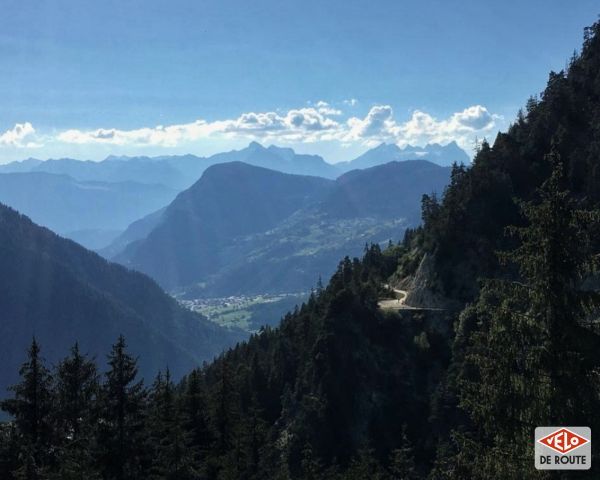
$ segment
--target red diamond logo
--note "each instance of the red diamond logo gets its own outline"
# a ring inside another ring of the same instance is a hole
[[[565,428],[561,428],[543,438],[539,439],[538,442],[547,447],[561,454],[566,454],[583,445],[590,442],[589,440]]]

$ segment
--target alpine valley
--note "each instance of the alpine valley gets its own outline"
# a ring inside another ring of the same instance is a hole
[[[318,156],[252,142],[245,148],[209,156],[109,157],[102,161],[26,159],[0,168],[0,480],[518,480],[599,478],[600,451],[587,435],[600,428],[600,20],[584,30],[583,45],[558,72],[550,71],[544,91],[529,98],[505,129],[477,142],[472,160],[458,146],[495,127],[500,115],[479,105],[440,118],[416,109],[406,122],[395,120],[390,105],[377,105],[360,119],[353,88],[391,95],[394,89],[418,103],[428,90],[436,98],[471,94],[506,99],[498,88],[511,90],[564,50],[554,51],[587,2],[546,2],[542,5],[439,2],[425,12],[416,2],[332,2],[255,3],[200,2],[201,11],[173,2],[161,9],[152,1],[132,13],[128,2],[102,4],[91,19],[62,4],[57,16],[49,6],[21,2],[4,23],[0,43],[4,55],[22,51],[10,29],[22,10],[37,21],[18,35],[40,30],[28,51],[52,52],[48,78],[66,58],[78,59],[59,78],[67,83],[79,66],[86,70],[71,87],[58,114],[36,100],[60,94],[56,83],[29,100],[32,114],[81,117],[79,125],[58,135],[24,122],[0,136],[1,151],[54,147],[68,139],[74,152],[126,146],[136,152],[157,151],[202,138],[304,141],[298,148],[335,141],[341,152],[353,140],[365,148],[387,140],[356,158],[333,164]],[[251,113],[214,120],[209,113],[232,97],[247,105],[259,91],[270,101],[298,96],[314,87],[315,78],[338,102],[306,102],[298,109]],[[547,439],[570,427],[583,448],[554,457],[570,470],[538,470]],[[201,102],[209,118],[182,124],[156,125],[170,106],[186,119],[184,108]],[[20,83],[6,98],[7,112],[26,97],[30,58],[13,69]],[[126,103],[112,129],[89,129],[90,118],[105,119],[116,101]],[[127,118],[148,111],[145,127],[132,127]],[[74,104],[99,97],[98,112]],[[96,61],[112,74],[96,79]],[[84,35],[100,26],[102,42]],[[414,147],[419,138],[445,142]],[[538,426],[558,426],[538,437]],[[131,74],[136,86],[120,89]],[[0,84],[11,86],[10,74]]]
[[[65,159],[42,161],[31,159],[0,166],[0,201],[30,216],[32,220],[99,253],[107,259],[148,275],[191,308],[220,323],[254,331],[264,324],[274,325],[291,306],[302,302],[319,280],[328,278],[334,271],[339,258],[347,254],[359,255],[368,243],[384,244],[402,237],[406,228],[416,226],[420,220],[422,194],[442,193],[450,178],[450,167],[442,166],[470,159],[454,142],[446,146],[430,145],[420,148],[381,144],[353,161],[333,165],[314,155],[298,155],[290,148],[268,147],[252,142],[246,149],[217,154],[207,158],[190,155],[168,157],[110,157],[100,162]],[[213,316],[215,303],[222,306]],[[365,169],[349,169],[354,164]],[[230,312],[238,319],[232,323]]]

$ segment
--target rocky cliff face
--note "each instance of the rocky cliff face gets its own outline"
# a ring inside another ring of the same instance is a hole
[[[408,294],[406,300],[406,304],[414,307],[447,309],[451,310],[460,307],[457,303],[448,298],[443,295],[438,286],[439,282],[436,281],[437,275],[435,269],[433,256],[425,253],[414,275],[403,280],[403,288],[407,290]]]

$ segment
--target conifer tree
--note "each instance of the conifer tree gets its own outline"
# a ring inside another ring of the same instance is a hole
[[[5,424],[0,424],[0,478],[8,480],[12,480],[15,478],[13,473],[18,467],[20,440],[14,423],[9,423]]]
[[[319,480],[321,477],[321,473],[323,468],[320,462],[314,456],[313,450],[310,444],[306,444],[302,451],[301,469],[302,473],[302,478],[305,480]]]
[[[95,439],[98,416],[98,403],[99,385],[96,364],[80,353],[79,347],[76,343],[71,350],[71,356],[60,362],[57,367],[55,377],[56,407],[54,417],[54,427],[59,438],[58,445],[58,469],[56,477],[66,480],[73,479],[90,479],[99,478],[95,463]]]
[[[212,409],[211,415],[216,443],[216,451],[220,454],[224,454],[231,451],[234,446],[235,436],[235,424],[239,412],[237,401],[237,394],[234,388],[234,379],[230,367],[228,358],[225,355],[221,360],[218,373],[219,377],[212,393]]]
[[[352,461],[349,467],[343,475],[342,478],[345,480],[361,480],[365,479],[376,480],[388,480],[387,474],[374,455],[374,451],[370,448],[364,448],[359,450],[358,454]]]
[[[598,303],[595,296],[581,287],[593,267],[588,226],[599,215],[578,210],[575,202],[563,188],[563,168],[557,155],[549,156],[553,169],[552,175],[539,190],[539,202],[522,203],[522,208],[528,224],[508,230],[521,242],[515,250],[501,255],[503,262],[517,264],[519,271],[519,280],[494,280],[485,283],[477,304],[463,313],[458,337],[468,335],[466,356],[459,384],[461,403],[479,428],[478,439],[482,447],[473,462],[472,478],[526,479],[540,476],[533,468],[533,433],[536,426],[597,424],[598,415],[592,403],[598,394],[598,356],[595,351],[600,343],[597,336],[586,328],[586,317]]]
[[[414,480],[418,478],[416,470],[412,446],[408,438],[406,430],[406,426],[404,426],[402,430],[401,444],[399,448],[394,450],[392,453],[390,461],[390,466],[391,480]]]
[[[174,384],[171,379],[168,368],[164,376],[159,372],[152,388],[150,402],[151,406],[148,420],[150,435],[151,446],[153,454],[151,472],[149,478],[153,479],[178,480],[190,480],[198,477],[193,457],[188,449],[188,433],[183,429],[181,411]]]
[[[53,461],[51,447],[53,440],[52,415],[53,396],[52,389],[52,377],[40,354],[40,348],[34,337],[28,351],[28,358],[19,371],[21,378],[21,382],[9,388],[15,397],[2,401],[1,408],[14,418],[15,425],[20,437],[19,469],[15,474],[16,478],[36,479],[44,476]]]
[[[249,478],[255,478],[258,474],[261,463],[261,446],[265,444],[267,426],[262,417],[262,412],[259,406],[256,395],[252,394],[251,404],[248,410],[243,417],[241,426],[242,430],[241,435],[243,443],[242,450],[242,454],[245,464],[244,468]]]
[[[236,380],[230,365],[231,360],[226,353],[220,360],[215,373],[214,383],[209,392],[210,427],[214,441],[211,447],[211,455],[205,465],[209,477],[213,476],[223,480],[239,478],[241,472],[243,468],[242,449],[242,441],[240,437],[240,408],[238,391],[236,387]]]
[[[181,399],[182,419],[185,429],[189,434],[189,448],[197,463],[201,462],[205,457],[213,441],[209,426],[209,421],[205,386],[202,381],[201,372],[196,368],[186,377],[183,383],[183,391],[181,394]]]
[[[108,479],[125,480],[142,478],[142,473],[146,460],[144,456],[146,449],[144,443],[144,421],[146,394],[142,381],[137,381],[137,360],[126,351],[126,345],[124,337],[120,336],[108,357],[109,369],[106,373],[106,379],[102,392],[101,425],[99,443],[101,447],[103,471],[103,476]]]

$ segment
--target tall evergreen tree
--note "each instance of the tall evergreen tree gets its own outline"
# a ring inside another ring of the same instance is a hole
[[[416,480],[418,477],[416,469],[412,446],[408,438],[406,430],[406,426],[404,426],[402,430],[402,435],[400,447],[392,452],[390,460],[390,468],[391,480]]]
[[[15,397],[2,401],[1,408],[12,416],[21,439],[20,444],[20,467],[15,476],[19,478],[33,479],[42,478],[45,473],[53,462],[51,447],[53,442],[52,413],[53,398],[52,387],[52,377],[40,354],[40,348],[34,337],[28,351],[28,358],[19,371],[22,381],[10,388]]]
[[[194,457],[188,449],[189,441],[189,435],[183,428],[182,416],[175,386],[171,379],[168,368],[164,376],[159,372],[152,387],[148,423],[151,446],[153,454],[150,479],[179,480],[190,480],[198,477],[197,469],[194,463]]]
[[[106,379],[102,392],[101,419],[99,437],[104,478],[118,480],[130,480],[143,478],[142,473],[147,461],[145,457],[144,424],[146,393],[142,381],[137,381],[137,360],[127,353],[125,339],[121,335],[108,356],[109,369],[106,374]]]
[[[77,479],[81,480],[99,478],[96,468],[95,455],[95,441],[98,413],[99,380],[96,365],[80,352],[78,343],[71,350],[71,355],[57,365],[55,380],[56,404],[54,416],[54,428],[59,437],[58,460],[58,469],[56,477],[64,480]]]
[[[255,479],[258,475],[262,459],[262,447],[266,440],[267,427],[265,422],[262,417],[262,413],[257,400],[256,394],[252,394],[251,404],[249,408],[245,413],[242,419],[241,430],[242,450],[242,454],[244,462],[244,469],[249,479]]]
[[[18,435],[16,427],[13,423],[8,423],[6,424],[0,424],[0,478],[7,480],[15,480],[14,472],[19,468],[19,461],[20,439]]]
[[[199,369],[195,369],[186,377],[182,383],[183,390],[181,394],[181,400],[182,420],[186,430],[189,434],[189,448],[191,453],[194,457],[196,463],[202,463],[213,442],[209,424],[209,414],[207,404],[207,396],[206,387],[202,379],[202,374]]]
[[[226,354],[222,359],[219,369],[218,376],[219,376],[211,396],[213,400],[211,408],[211,415],[216,442],[215,441],[216,451],[221,454],[224,454],[231,451],[234,446],[235,440],[235,427],[239,412],[239,408],[237,394],[234,383],[234,377],[230,367],[229,359]]]
[[[597,424],[599,416],[593,404],[599,393],[597,370],[599,338],[586,326],[588,316],[598,305],[597,296],[582,287],[592,270],[592,256],[590,252],[589,224],[599,217],[597,212],[581,211],[564,187],[563,167],[556,155],[547,157],[553,167],[552,174],[539,190],[539,201],[522,203],[521,208],[529,225],[508,229],[521,243],[515,250],[501,255],[503,262],[516,264],[519,271],[519,280],[497,280],[485,282],[477,305],[463,312],[459,334],[468,336],[467,349],[460,384],[461,403],[477,426],[476,438],[482,446],[473,463],[472,478],[487,478],[520,479],[540,477],[533,467],[533,432],[536,426]]]
[[[301,466],[302,477],[306,480],[318,480],[322,470],[322,466],[318,460],[314,458],[313,450],[310,444],[306,444],[302,451],[302,455]]]
[[[361,480],[365,479],[376,480],[388,480],[388,476],[387,473],[377,459],[375,458],[373,449],[368,448],[364,448],[359,451],[357,456],[351,461],[350,465],[342,476],[343,480]]]

